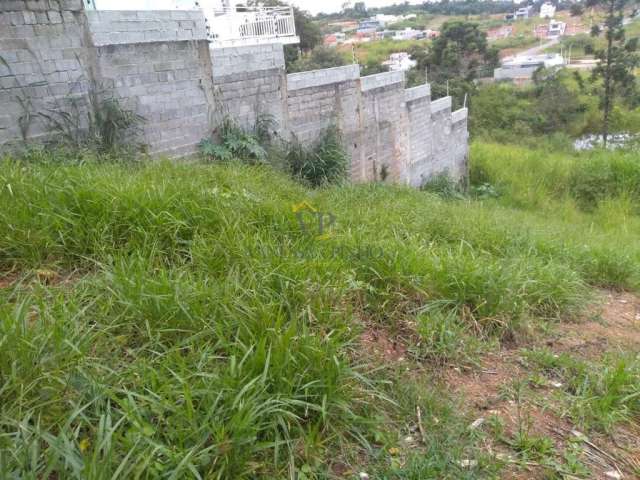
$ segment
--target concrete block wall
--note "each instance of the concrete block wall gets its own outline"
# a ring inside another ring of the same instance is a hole
[[[52,117],[60,121],[60,112],[71,112],[73,121],[86,126],[90,78],[86,75],[87,55],[87,45],[83,36],[84,22],[81,0],[1,0],[0,5],[0,146],[17,144],[25,140],[38,140],[47,138],[52,130]]]
[[[287,106],[291,134],[305,144],[312,144],[326,126],[335,125],[339,127],[344,138],[345,147],[351,156],[351,179],[358,182],[387,181],[419,186],[431,177],[440,173],[446,173],[457,179],[467,176],[467,140],[466,109],[451,113],[452,100],[449,96],[431,102],[429,84],[405,89],[404,72],[391,72],[361,77],[356,65],[291,74],[287,76],[288,97]]]
[[[87,11],[88,31],[93,46],[92,51],[94,73],[101,97],[117,98],[122,106],[136,112],[144,118],[142,141],[148,145],[151,154],[159,153],[177,157],[195,152],[201,139],[209,134],[209,106],[212,87],[210,59],[204,18],[201,11],[166,11]]]
[[[451,97],[444,97],[431,102],[431,127],[433,143],[432,146],[432,156],[429,170],[426,175],[428,177],[442,173],[452,172],[451,159],[452,153],[449,147],[452,130],[451,113],[452,101]]]
[[[405,90],[405,102],[407,111],[409,127],[409,164],[408,171],[409,183],[413,186],[419,187],[433,172],[431,163],[433,145],[430,119],[431,115],[431,101],[430,97],[431,91],[429,83]]]
[[[121,11],[99,10],[87,10],[86,13],[91,39],[94,46],[99,46],[142,43],[155,42],[194,41],[206,39],[207,35],[206,26],[202,12],[198,10],[170,11]]]
[[[363,111],[363,143],[364,171],[365,175],[361,180],[368,181],[387,180],[404,184],[408,166],[408,150],[409,134],[407,113],[405,107],[405,92],[404,85],[405,81],[403,72],[388,72],[369,76],[362,77],[361,84]]]
[[[177,157],[195,152],[199,141],[210,134],[227,114],[245,128],[254,128],[257,119],[264,114],[275,120],[274,132],[286,139],[294,137],[306,144],[313,143],[327,126],[337,126],[351,160],[351,178],[355,181],[385,180],[418,186],[435,173],[446,172],[455,177],[465,177],[467,165],[467,113],[465,109],[451,113],[451,97],[431,102],[429,85],[405,89],[404,73],[396,72],[360,77],[358,65],[353,65],[285,75],[283,45],[275,44],[210,49],[207,39],[204,17],[200,11],[83,11],[82,0],[0,0],[0,142],[0,149],[14,141],[46,139],[55,132],[47,118],[54,112],[72,112],[71,117],[85,122],[93,105],[90,99],[117,98],[123,106],[144,117],[142,142],[148,145],[150,153]]]
[[[194,42],[181,41],[177,42],[144,43],[102,46],[96,48],[96,59],[101,95],[117,99],[122,106],[136,112],[144,118],[142,125],[143,135],[142,141],[148,145],[149,153],[182,156],[195,152],[200,141],[209,134],[209,101],[206,91],[211,89],[211,80],[206,77],[208,58],[207,45]]]
[[[287,93],[284,54],[282,45],[276,44],[245,46],[210,49],[210,54],[214,87],[215,114],[214,123],[219,123],[225,115],[228,115],[245,128],[252,129],[260,117],[267,116],[274,121],[277,133],[287,131],[286,98]]]
[[[312,144],[322,131],[331,126],[335,126],[340,130],[346,150],[351,158],[351,177],[355,180],[361,180],[362,133],[360,84],[359,69],[357,64],[314,71],[296,73],[287,75],[287,109],[291,135],[304,144]]]
[[[213,86],[205,20],[201,11],[83,11],[82,0],[14,0],[0,3],[0,55],[4,59],[0,70],[0,145],[17,141],[46,139],[55,132],[48,117],[54,112],[70,112],[70,118],[86,127],[89,112],[105,98],[117,98],[122,106],[144,117],[142,142],[148,145],[150,152],[178,156],[194,152],[199,141],[209,133]]]
[[[455,178],[464,178],[468,176],[469,162],[469,137],[467,121],[468,121],[468,108],[462,108],[452,113],[452,131],[449,143],[450,147],[450,161],[451,175]]]

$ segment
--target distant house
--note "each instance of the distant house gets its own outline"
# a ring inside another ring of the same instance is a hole
[[[393,15],[380,14],[376,14],[371,20],[375,20],[379,23],[382,28],[386,27],[386,25],[398,22],[401,19],[397,16]]]
[[[388,66],[390,71],[406,71],[416,66],[417,62],[411,58],[407,52],[398,52],[390,55],[389,59],[382,64]]]
[[[542,54],[544,55],[522,56],[518,56],[503,60],[501,67],[494,70],[494,80],[499,81],[507,80],[519,84],[528,83],[537,69],[542,67],[547,68],[558,68],[565,65],[565,59],[559,54]]]
[[[554,17],[556,10],[556,8],[552,3],[546,2],[541,5],[540,10],[540,18],[548,18],[550,19]]]
[[[420,39],[426,37],[426,33],[421,30],[417,30],[410,28],[404,28],[406,29],[396,31],[393,37],[394,40],[403,40]]]
[[[524,7],[517,9],[516,12],[515,11],[514,16],[516,20],[529,18],[529,14],[531,7]]]
[[[548,38],[556,38],[564,35],[566,28],[566,23],[559,21],[553,21],[553,20],[549,23],[548,34]]]
[[[335,35],[333,34],[329,34],[324,36],[323,43],[324,46],[337,46],[337,39]]]
[[[346,38],[345,34],[341,32],[336,32],[336,33],[324,35],[323,44],[326,46],[336,46],[340,43],[344,42]]]
[[[373,19],[363,20],[363,21],[359,22],[357,30],[356,30],[358,34],[374,34],[377,30],[382,28],[382,26],[378,20]]]

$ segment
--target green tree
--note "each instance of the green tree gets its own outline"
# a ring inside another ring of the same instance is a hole
[[[577,3],[571,4],[570,11],[571,16],[577,17],[582,15],[584,11],[583,6]]]
[[[457,104],[461,103],[465,95],[470,95],[476,91],[474,80],[480,77],[490,75],[498,62],[497,50],[488,46],[486,34],[480,30],[478,24],[462,21],[452,21],[444,24],[439,37],[434,40],[430,49],[418,48],[411,49],[410,53],[417,62],[417,67],[407,76],[411,85],[423,80],[425,70],[432,89],[432,94],[435,98],[449,94],[453,96]]]
[[[497,59],[497,52],[493,49],[489,48],[486,33],[482,32],[477,24],[463,21],[445,22],[442,28],[440,36],[434,40],[428,60],[429,77],[439,81],[455,78],[470,80],[477,78],[486,68],[495,66]]]
[[[567,85],[567,81],[572,77],[566,71],[553,69],[540,69],[533,75],[535,106],[533,110],[537,117],[537,133],[546,134],[561,131],[567,133],[579,115],[587,108],[580,102],[577,91],[570,89]]]
[[[335,67],[344,65],[348,63],[345,57],[334,48],[321,46],[317,46],[310,52],[301,56],[294,62],[287,66],[287,72],[293,72],[308,71],[312,70]]]
[[[309,51],[322,43],[323,36],[319,26],[313,20],[310,14],[306,11],[301,10],[297,7],[293,7],[296,33],[300,38],[299,48],[303,51]]]
[[[602,80],[602,92],[600,106],[603,115],[601,132],[604,146],[606,147],[610,129],[610,120],[616,96],[632,96],[636,87],[636,79],[633,71],[640,63],[640,59],[637,54],[638,39],[625,40],[624,17],[624,10],[627,0],[589,0],[589,6],[598,5],[603,7],[606,15],[603,30],[597,25],[592,30],[592,36],[598,36],[603,32],[606,40],[606,47],[595,51],[595,55],[599,62],[592,72],[593,78]]]
[[[318,24],[314,22],[310,13],[295,6],[293,8],[296,34],[300,39],[299,45],[285,45],[284,51],[286,64],[288,66],[297,60],[300,56],[300,51],[304,52],[308,52],[322,43],[323,36],[320,28]],[[289,6],[281,0],[267,0],[260,3],[266,6]],[[259,3],[255,0],[250,0],[247,5],[256,5]]]
[[[355,2],[354,5],[353,9],[356,14],[357,15],[362,16],[366,16],[367,14],[367,8],[364,2],[360,1],[359,2]]]

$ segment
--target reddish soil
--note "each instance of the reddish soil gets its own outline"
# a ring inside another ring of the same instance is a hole
[[[606,473],[619,472],[622,479],[633,479],[640,468],[640,427],[636,425],[621,426],[609,434],[592,434],[588,437],[582,435],[563,411],[560,396],[562,386],[553,379],[537,376],[535,382],[525,381],[533,373],[522,356],[521,348],[544,347],[558,354],[565,353],[594,362],[611,351],[640,351],[640,298],[628,293],[601,291],[599,301],[588,307],[580,318],[559,324],[549,333],[538,337],[524,345],[514,342],[502,345],[500,350],[484,354],[478,366],[470,367],[462,365],[445,367],[437,372],[446,388],[465,401],[470,415],[483,420],[478,428],[487,429],[493,416],[499,418],[504,428],[503,438],[514,438],[519,428],[526,428],[529,436],[544,437],[553,440],[558,463],[562,462],[561,454],[570,444],[578,444],[581,449],[580,460],[591,472],[590,478],[607,479]],[[401,335],[392,335],[378,327],[368,327],[360,338],[363,353],[378,361],[387,363],[409,361],[406,340],[412,337],[408,330]],[[505,479],[548,479],[548,469],[534,460],[526,462],[519,461],[517,452],[508,443],[490,438],[483,448],[507,462],[501,477]],[[516,393],[518,383],[526,385],[521,396]],[[564,478],[584,478],[567,474]]]
[[[443,375],[450,390],[467,400],[467,405],[473,414],[486,419],[494,415],[500,418],[505,428],[505,436],[512,437],[517,431],[519,425],[527,426],[530,435],[543,436],[553,440],[557,452],[561,452],[568,444],[570,439],[575,443],[580,434],[567,417],[562,414],[556,394],[559,385],[550,380],[545,384],[531,386],[520,402],[514,401],[516,383],[527,378],[529,372],[517,348],[504,347],[499,352],[487,354],[482,358],[480,368],[464,371],[458,368],[451,369]],[[586,314],[577,321],[560,324],[551,337],[535,341],[530,347],[543,346],[559,354],[564,352],[593,361],[614,350],[638,351],[640,347],[640,299],[628,293],[602,292],[602,300],[588,309]],[[625,478],[637,478],[634,474],[640,467],[640,428],[634,425],[617,428],[611,435],[594,434],[579,443],[583,450],[580,460],[591,470],[591,478],[608,478],[605,473],[617,471]],[[503,478],[519,478],[526,479],[547,478],[544,467],[533,462],[523,465],[514,463],[503,469]],[[515,459],[516,455],[507,445],[501,443],[485,446],[507,459]]]

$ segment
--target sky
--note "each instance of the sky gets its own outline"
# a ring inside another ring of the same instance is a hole
[[[287,0],[292,4],[304,10],[311,12],[312,14],[316,14],[320,12],[329,13],[340,11],[345,0]],[[403,0],[364,0],[367,7],[378,7],[391,5],[395,3],[403,3]],[[422,1],[411,1],[408,3],[422,3]],[[352,0],[351,5],[355,2]]]
[[[94,0],[99,9],[122,9],[126,10],[137,9],[155,9],[192,8],[195,0]],[[297,6],[314,14],[321,12],[329,13],[340,11],[345,0],[285,0]],[[379,7],[403,2],[403,0],[364,0],[367,7]],[[221,0],[200,0],[201,3],[208,4],[222,4]],[[422,0],[410,0],[410,3],[422,3]],[[231,3],[239,3],[244,0],[232,0]],[[350,0],[352,4],[359,0]]]

